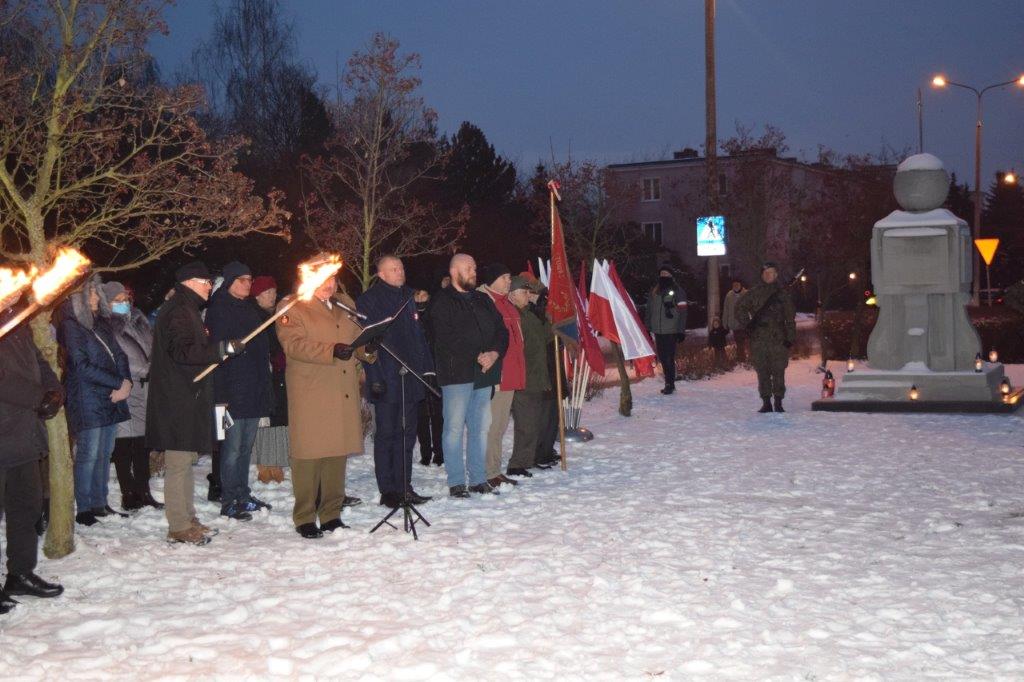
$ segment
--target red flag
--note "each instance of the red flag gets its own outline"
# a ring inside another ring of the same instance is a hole
[[[589,295],[589,303],[587,311],[589,320],[596,331],[611,342],[621,345],[621,340],[619,336],[612,309],[611,297],[615,294],[607,287],[607,279],[600,276],[598,271],[601,266],[595,259],[593,279]]]
[[[585,302],[579,290],[573,287],[574,303],[576,311],[578,332],[580,348],[585,360],[593,372],[599,376],[603,376],[605,371],[604,357],[587,314]]]
[[[565,249],[562,224],[554,199],[557,183],[552,181],[548,184],[551,191],[552,252],[548,287],[549,291],[547,310],[552,324],[556,325],[575,316],[572,289],[572,280]]]

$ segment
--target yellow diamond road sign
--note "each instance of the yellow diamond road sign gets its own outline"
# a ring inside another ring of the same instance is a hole
[[[997,250],[1000,240],[997,238],[985,238],[983,239],[975,239],[974,241],[976,246],[986,265],[990,265]]]

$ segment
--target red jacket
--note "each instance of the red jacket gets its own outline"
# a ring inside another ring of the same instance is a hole
[[[524,341],[521,326],[519,311],[509,300],[507,296],[498,294],[485,285],[479,288],[492,299],[501,316],[508,331],[509,337],[508,349],[502,359],[502,367],[501,382],[498,389],[504,391],[524,390],[526,383],[526,367],[524,351]]]

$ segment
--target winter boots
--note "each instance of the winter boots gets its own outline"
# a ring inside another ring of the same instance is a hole
[[[762,406],[758,411],[758,413],[771,413],[773,410],[770,398],[763,398],[763,402]]]
[[[774,399],[774,412],[781,413],[785,412],[782,405],[782,398],[777,395]]]
[[[211,540],[210,536],[203,532],[200,526],[192,525],[186,530],[175,532],[168,532],[167,538],[169,542],[175,543],[192,544],[199,546],[208,544]]]

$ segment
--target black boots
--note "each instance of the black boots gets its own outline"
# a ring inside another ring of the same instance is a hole
[[[23,574],[8,574],[3,591],[9,595],[24,595],[42,598],[51,598],[56,597],[63,593],[64,589],[61,585],[48,582],[31,572]]]
[[[785,412],[782,405],[782,398],[777,395],[774,399],[774,412],[781,413]]]
[[[213,473],[207,475],[207,478],[209,485],[207,497],[208,501],[215,502],[222,502],[222,487],[219,480],[215,479]]]
[[[317,539],[323,537],[323,532],[318,528],[316,524],[311,522],[309,523],[302,524],[296,527],[296,531],[305,539]]]
[[[763,402],[762,406],[758,411],[758,413],[769,413],[773,411],[771,401],[769,398],[763,398]]]

